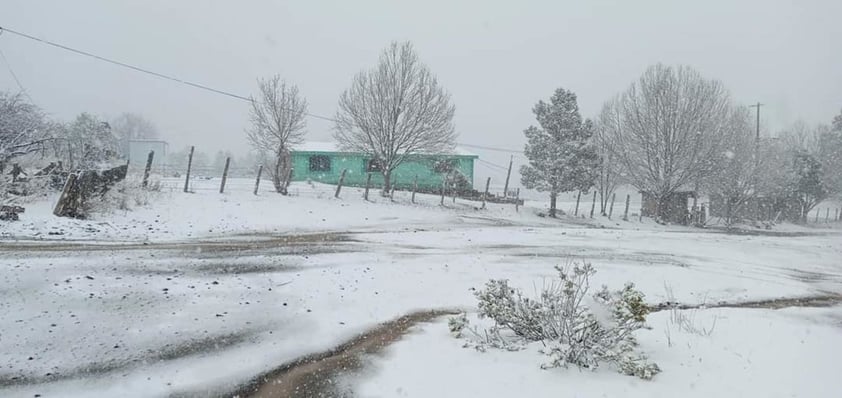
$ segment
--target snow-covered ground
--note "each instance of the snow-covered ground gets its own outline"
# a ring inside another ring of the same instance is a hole
[[[345,188],[337,201],[330,186],[294,184],[291,198],[267,192],[252,196],[249,180],[231,184],[226,194],[215,193],[212,180],[193,194],[182,194],[172,182],[150,206],[96,217],[88,222],[50,217],[51,200],[31,203],[19,223],[1,224],[0,270],[0,396],[116,396],[223,395],[255,376],[308,353],[326,350],[383,321],[423,308],[474,308],[473,290],[490,278],[507,278],[528,292],[555,273],[552,267],[571,258],[592,262],[597,270],[594,283],[618,287],[627,280],[637,283],[652,304],[666,300],[665,285],[671,286],[677,300],[688,303],[707,303],[842,293],[842,237],[838,229],[786,236],[739,235],[634,222],[571,219],[551,220],[535,216],[539,209],[496,205],[478,211],[478,203],[461,201],[442,209],[436,196],[418,195],[419,204],[409,204],[409,193],[398,192],[394,203],[372,192],[373,203],[362,201],[361,190]],[[538,396],[558,395],[587,396],[835,396],[833,370],[842,350],[842,328],[839,307],[819,309],[707,309],[694,314],[702,325],[718,319],[712,335],[703,337],[672,330],[666,343],[667,311],[650,316],[651,330],[639,331],[642,348],[664,371],[649,383],[604,370],[584,374],[574,369],[543,371],[538,368],[541,358],[533,352],[481,354],[461,347],[441,322],[427,324],[375,361],[371,372],[349,382],[363,396]],[[148,245],[125,245],[142,240]]]

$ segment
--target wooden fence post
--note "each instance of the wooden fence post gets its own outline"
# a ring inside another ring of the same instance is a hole
[[[519,188],[517,188],[516,193],[516,203],[515,201],[516,212],[520,211],[519,210],[520,199],[519,198]]]
[[[489,190],[491,178],[489,177],[488,176],[484,193],[482,199],[482,209],[485,209],[486,207],[486,202]]]
[[[826,208],[825,224],[826,223],[829,221],[829,208]]]
[[[579,191],[577,195],[576,207],[575,208],[574,213],[574,217],[577,216],[578,216],[578,210],[580,202],[581,196],[582,191]]]
[[[335,193],[335,198],[339,198],[340,193],[344,180],[347,170],[348,169],[343,169],[342,173],[341,173]]]
[[[615,201],[616,193],[612,193],[611,202],[610,209],[609,207],[608,219],[610,220],[612,217],[613,213],[613,209]]]
[[[418,176],[416,175],[414,179],[412,194],[411,199],[411,203],[415,204],[415,197],[418,185]]]
[[[191,146],[188,158],[188,163],[184,186],[184,193],[188,192],[189,186],[190,176],[191,170],[194,151],[195,147]]]
[[[229,167],[231,158],[227,156],[225,164],[221,181],[219,193],[224,193],[225,184],[226,184]]]
[[[254,191],[254,195],[257,195],[258,193],[259,185],[263,168],[263,165],[260,165],[258,171],[255,183]]]
[[[819,212],[820,212],[818,208],[816,208],[816,212],[815,221],[813,222],[818,223],[819,217]]]
[[[836,213],[835,219],[836,221],[840,221],[839,208],[836,208],[835,214]]]
[[[372,175],[369,171],[369,173],[367,173],[367,178],[364,193],[364,200],[368,200],[370,187],[371,179]]]
[[[142,183],[142,187],[146,188],[148,185],[148,180],[154,156],[154,150],[149,152],[147,160],[145,167],[144,172]]]
[[[625,208],[624,212],[623,221],[628,221],[628,214],[630,202],[630,194],[627,194],[627,196],[625,204]]]
[[[594,213],[595,209],[596,199],[597,195],[597,191],[595,190],[593,195],[592,208],[590,212],[590,218],[593,218]]]

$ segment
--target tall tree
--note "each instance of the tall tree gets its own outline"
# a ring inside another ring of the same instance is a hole
[[[120,148],[122,156],[128,156],[129,152],[129,144],[130,140],[141,139],[153,139],[158,137],[158,131],[155,125],[150,121],[141,115],[127,112],[122,114],[116,118],[112,120],[110,124],[113,131],[120,143]]]
[[[621,120],[621,112],[618,99],[615,97],[604,104],[595,124],[594,145],[599,157],[599,165],[596,185],[599,195],[601,212],[604,216],[610,199],[615,192],[622,180],[622,169],[616,156],[616,141],[614,137],[622,127]]]
[[[793,160],[793,169],[795,177],[793,193],[801,206],[801,221],[806,222],[807,214],[817,205],[827,198],[829,193],[823,177],[824,172],[821,163],[814,155],[802,150],[800,150],[795,153]]]
[[[71,170],[78,169],[90,169],[97,168],[117,158],[119,153],[119,142],[113,134],[110,125],[97,117],[87,113],[82,113],[70,123],[63,126],[61,135],[56,138],[57,154]]]
[[[598,169],[599,162],[597,153],[590,140],[594,132],[593,123],[588,120],[583,121],[579,111],[576,94],[559,87],[552,96],[549,103],[540,101],[532,108],[540,127],[530,126],[524,132],[527,139],[525,154],[530,163],[521,167],[522,181],[524,187],[550,193],[550,204],[549,215],[555,218],[558,193],[579,190],[587,190],[593,185]]]
[[[2,173],[8,163],[17,157],[43,149],[45,144],[53,139],[49,126],[41,110],[34,105],[25,101],[21,94],[12,94],[5,92],[0,92],[0,173]]]
[[[308,105],[306,99],[300,94],[297,86],[281,80],[280,76],[276,75],[271,78],[258,80],[259,92],[259,98],[252,97],[250,115],[252,126],[247,132],[248,139],[255,150],[271,154],[270,163],[267,168],[268,173],[272,179],[276,192],[286,195],[290,180],[291,160],[290,151],[291,147],[303,142],[306,132],[306,117]]]
[[[741,209],[753,198],[757,197],[761,193],[768,193],[769,174],[765,172],[772,159],[758,155],[758,150],[766,154],[770,153],[766,146],[769,142],[765,139],[762,145],[756,141],[755,127],[746,108],[734,108],[730,118],[732,134],[724,138],[722,151],[716,159],[718,166],[711,175],[701,181],[702,186],[709,192],[722,198],[725,206],[725,223],[730,225],[737,221],[737,215],[742,214]]]
[[[408,156],[421,153],[438,153],[449,152],[455,144],[455,133],[452,121],[455,109],[450,100],[450,95],[443,89],[427,66],[420,61],[410,42],[400,43],[394,42],[381,54],[377,68],[358,73],[354,78],[350,87],[340,97],[334,136],[343,149],[366,153],[376,161],[384,179],[383,193],[389,192],[391,188],[391,174]]]
[[[682,189],[692,188],[697,182],[713,174],[718,167],[726,137],[733,133],[732,115],[735,109],[725,88],[720,82],[703,78],[699,73],[688,67],[671,67],[659,64],[651,67],[620,98],[622,128],[616,130],[615,139],[617,144],[615,154],[635,187],[652,195],[658,203],[657,217],[665,217],[669,201],[674,193]]]

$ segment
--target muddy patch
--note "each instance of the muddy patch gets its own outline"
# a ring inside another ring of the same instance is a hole
[[[218,240],[207,239],[191,241],[156,243],[152,242],[136,243],[105,243],[99,244],[82,241],[40,243],[42,242],[3,242],[3,250],[24,252],[28,251],[45,252],[84,251],[112,251],[135,250],[169,250],[192,251],[199,253],[226,253],[252,250],[257,251],[278,248],[290,248],[299,247],[314,251],[323,246],[328,246],[357,241],[345,233],[322,233],[279,235],[275,236],[267,235],[236,235],[232,239],[223,237]]]
[[[678,309],[682,310],[691,309],[732,308],[778,309],[793,307],[828,307],[842,304],[842,295],[830,294],[825,295],[821,295],[790,298],[782,298],[763,300],[735,302],[721,302],[709,304],[694,304],[694,305],[678,303],[660,303],[656,305],[650,306],[650,311],[655,312],[672,309]]]
[[[76,368],[65,371],[55,371],[46,373],[42,375],[20,375],[0,373],[0,387],[7,387],[38,384],[107,374],[118,371],[125,371],[149,363],[163,361],[174,360],[207,352],[218,351],[246,342],[256,331],[250,330],[240,332],[194,339],[177,343],[167,344],[157,349],[148,349],[143,354],[123,359],[88,363]]]
[[[362,370],[365,355],[375,354],[397,341],[413,326],[419,323],[432,321],[440,316],[457,313],[452,310],[432,310],[412,313],[382,324],[329,351],[306,356],[267,373],[259,376],[233,394],[237,396],[261,398],[278,397],[301,398],[332,397],[353,397],[352,391],[344,391],[342,386],[336,383],[340,376]]]

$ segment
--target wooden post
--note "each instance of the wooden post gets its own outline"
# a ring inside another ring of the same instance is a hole
[[[230,164],[230,157],[227,157],[226,160],[225,164],[221,181],[219,193],[223,193],[227,179],[228,172]]]
[[[630,202],[630,194],[627,194],[627,196],[625,204],[625,208],[624,212],[623,221],[628,221],[628,214]]]
[[[367,177],[364,194],[364,200],[368,200],[370,187],[371,179],[372,175],[369,171],[369,173],[367,173]]]
[[[340,193],[344,180],[347,170],[348,169],[343,169],[342,173],[341,173],[335,193],[335,198],[339,198]]]
[[[519,210],[519,206],[520,202],[519,197],[519,188],[517,188],[516,195],[516,203],[515,201],[516,212],[520,211]]]
[[[488,176],[484,193],[482,199],[482,209],[485,209],[486,207],[486,202],[489,190],[491,178],[489,177]]]
[[[825,224],[826,223],[829,221],[829,208],[826,208]]]
[[[612,193],[611,202],[610,209],[609,207],[608,219],[610,220],[613,214],[613,209],[615,201],[616,193]]]
[[[255,183],[254,191],[254,195],[257,195],[258,193],[259,185],[263,168],[263,165],[260,165],[258,171]]]
[[[593,218],[594,213],[595,209],[596,199],[597,195],[597,191],[595,190],[593,195],[592,208],[590,212],[590,218]]]
[[[144,172],[142,183],[142,187],[146,188],[148,185],[148,180],[154,156],[154,150],[149,152]]]
[[[836,221],[840,221],[840,219],[839,208],[836,208],[835,215],[836,213],[835,219]]]
[[[577,195],[576,207],[575,208],[574,212],[574,216],[578,216],[578,210],[582,191],[579,191]]]
[[[71,172],[68,176],[62,191],[57,202],[55,208],[54,206],[53,214],[57,216],[62,216],[65,208],[69,193],[76,181],[77,175]]]
[[[819,217],[819,212],[820,212],[818,208],[816,208],[816,212],[815,221],[813,222],[818,223]]]
[[[503,197],[506,198],[508,197],[508,189],[510,178],[513,162],[513,155],[511,155],[510,158],[510,162],[508,167],[507,176],[505,182],[504,189],[504,193]]]
[[[188,192],[189,186],[190,176],[194,151],[194,146],[191,146],[188,159],[188,165],[186,175],[185,177],[184,190],[185,193]]]
[[[416,174],[413,185],[413,189],[411,199],[411,203],[415,204],[415,197],[418,185],[418,177]]]

